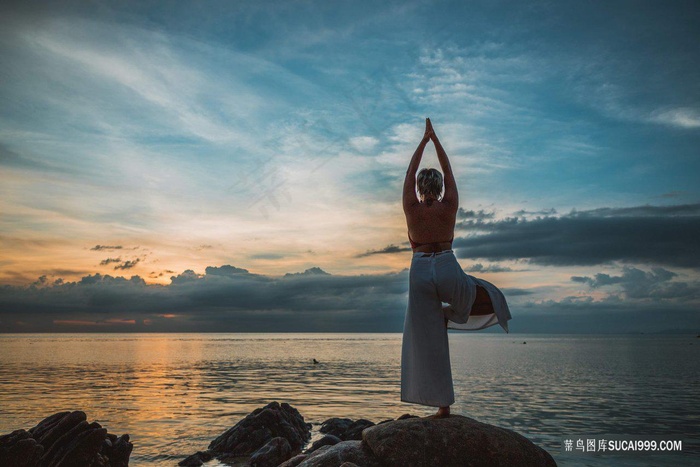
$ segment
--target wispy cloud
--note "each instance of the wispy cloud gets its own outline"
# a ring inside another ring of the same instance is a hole
[[[387,254],[400,253],[411,251],[411,248],[407,246],[403,246],[403,247],[392,244],[378,250],[369,250],[363,253],[357,255],[358,258],[365,257],[373,255]]]
[[[137,258],[133,260],[127,260],[122,262],[114,267],[115,270],[123,270],[130,269],[136,266],[141,260],[140,258]]]
[[[476,273],[492,273],[511,272],[512,268],[505,266],[501,266],[497,264],[492,264],[484,266],[484,265],[480,263],[476,263],[467,267],[466,270],[467,272]]]
[[[700,128],[700,110],[685,107],[658,111],[652,113],[650,117],[650,121],[677,127],[690,129],[695,128]]]

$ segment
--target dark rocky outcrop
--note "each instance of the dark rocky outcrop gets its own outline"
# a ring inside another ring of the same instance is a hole
[[[289,459],[292,454],[292,449],[289,442],[284,437],[275,437],[254,453],[250,458],[249,463],[251,467],[276,467],[281,463]]]
[[[319,432],[326,434],[330,434],[340,438],[343,433],[353,424],[353,420],[348,418],[330,418],[323,422]]]
[[[346,462],[350,462],[362,467],[381,467],[381,463],[363,441],[349,440],[330,446],[324,446],[308,455],[301,463],[297,464],[297,467],[337,467]]]
[[[397,420],[403,420],[409,418],[418,418],[420,417],[410,414],[404,414],[397,418]]]
[[[320,439],[314,442],[311,447],[306,450],[307,455],[323,446],[336,444],[342,441],[340,438],[331,434],[326,434]]]
[[[88,423],[86,415],[83,411],[67,411],[54,414],[46,418],[28,430],[21,429],[0,437],[0,465],[24,467],[55,467],[78,466],[113,467],[127,467],[133,444],[129,442],[129,435],[125,434],[119,437],[110,433],[97,422]]]
[[[231,428],[226,431],[211,442],[206,451],[201,451],[186,458],[177,465],[192,466],[202,465],[208,455],[220,459],[246,457],[256,455],[255,465],[269,465],[264,463],[279,459],[278,464],[299,453],[310,437],[310,431],[311,425],[305,422],[303,417],[297,410],[286,403],[281,404],[275,401],[253,411]],[[262,450],[273,438],[283,438],[291,448],[287,451],[281,441],[277,441]]]
[[[332,418],[323,422],[319,432],[329,434],[337,437],[342,440],[361,440],[361,434],[364,429],[375,425],[375,423],[369,420],[363,419],[354,420],[347,418]]]
[[[479,422],[468,417],[453,415],[443,418],[421,417],[405,414],[395,420],[385,420],[376,425],[367,419],[332,418],[324,421],[319,431],[326,434],[302,454],[298,453],[310,436],[309,426],[297,411],[288,405],[274,402],[254,411],[211,443],[208,451],[198,453],[181,462],[180,465],[201,465],[215,455],[222,460],[232,459],[239,465],[246,464],[252,467],[369,467],[392,466],[430,467],[473,466],[557,466],[550,454],[514,431]],[[212,446],[225,449],[225,457],[212,451]]]
[[[319,431],[327,434],[311,446],[305,454],[299,454],[310,438],[310,426],[297,410],[285,403],[274,402],[255,410],[210,443],[208,450],[195,453],[178,464],[184,466],[199,466],[215,457],[223,461],[253,467],[320,467],[443,466],[557,466],[551,455],[518,433],[459,415],[452,415],[446,418],[418,417],[406,414],[395,420],[385,420],[376,425],[367,419],[356,420],[336,418],[326,420]],[[83,411],[65,411],[49,416],[28,430],[20,429],[0,437],[0,466],[27,467],[127,467],[133,446],[127,433],[119,437],[110,433],[97,422],[89,423]]]
[[[307,454],[299,454],[279,465],[278,467],[296,467],[308,457]]]
[[[202,465],[206,462],[210,460],[214,457],[214,453],[207,451],[198,451],[198,452],[189,456],[183,460],[178,463],[179,466],[192,467],[197,467]]]
[[[18,429],[7,435],[0,436],[0,465],[11,465],[21,467],[37,466],[43,453],[44,449],[34,438],[32,438],[30,433],[23,429]]]
[[[371,421],[364,419],[359,419],[351,424],[346,431],[339,437],[343,440],[362,440],[362,433],[365,429],[375,425],[375,423]]]
[[[383,465],[410,465],[415,467],[441,466],[445,467],[456,466],[557,466],[549,453],[514,431],[479,422],[467,417],[455,415],[444,418],[410,418],[374,426],[363,431],[363,443],[380,461]]]

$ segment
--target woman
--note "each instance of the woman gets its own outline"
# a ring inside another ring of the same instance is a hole
[[[409,296],[402,345],[401,401],[439,407],[436,417],[450,416],[450,405],[455,403],[449,353],[447,329],[476,330],[499,324],[508,332],[507,322],[511,317],[503,294],[492,284],[465,274],[451,249],[457,212],[459,204],[457,188],[448,158],[433,129],[430,120],[426,119],[425,133],[409,164],[403,188],[403,207],[407,222],[409,240],[414,251],[409,276]],[[443,175],[435,169],[424,169],[416,176],[425,146],[432,139],[444,176],[444,194],[440,195],[443,190]],[[417,187],[420,200],[415,197]]]

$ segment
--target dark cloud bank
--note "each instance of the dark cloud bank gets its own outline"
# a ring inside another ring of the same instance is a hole
[[[453,245],[459,258],[486,259],[491,261],[523,259],[535,264],[561,266],[606,264],[616,261],[693,268],[700,268],[700,204],[668,206],[645,206],[625,208],[605,208],[583,211],[576,211],[557,217],[548,216],[531,219],[516,217],[493,221],[486,220],[482,217],[466,218],[458,223],[458,229],[467,232],[466,236],[455,239]]]
[[[341,332],[346,331],[391,332],[402,326],[408,281],[407,271],[380,275],[340,276],[331,275],[318,268],[311,268],[304,272],[275,277],[253,274],[244,269],[227,265],[219,267],[207,267],[203,275],[190,270],[171,278],[171,285],[148,285],[139,275],[128,278],[97,274],[87,276],[76,282],[56,281],[49,285],[45,277],[28,287],[0,286],[0,332],[80,331],[90,330],[105,331],[183,331],[244,332],[260,331],[271,332],[297,331]],[[104,321],[115,318],[136,320],[134,325],[106,325]],[[68,324],[69,320],[102,321],[94,326]],[[53,320],[62,320],[65,324],[55,325]],[[16,321],[28,323],[17,326]],[[144,325],[143,319],[152,321]]]
[[[492,261],[517,259],[545,265],[569,266],[572,284],[581,286],[581,295],[557,300],[547,300],[552,288],[503,289],[513,311],[512,332],[614,332],[655,332],[671,330],[700,331],[700,282],[694,270],[700,266],[700,204],[662,207],[647,206],[619,209],[602,209],[574,212],[560,216],[495,220],[489,212],[462,212],[458,229],[468,235],[455,240],[455,249],[461,258],[480,258]],[[242,268],[227,265],[207,268],[202,275],[191,270],[172,276],[170,285],[148,285],[139,275],[128,278],[97,274],[85,276],[78,282],[50,281],[44,276],[28,287],[0,286],[0,332],[112,331],[131,332],[401,332],[408,290],[408,270],[386,274],[347,276],[331,275],[317,267],[279,277],[254,274]],[[575,267],[619,262],[642,264],[639,268],[626,264],[619,274],[577,275]],[[476,263],[466,268],[469,273],[519,273],[498,265]],[[361,255],[404,252],[394,246]],[[667,267],[691,268],[676,273]],[[501,332],[495,326],[486,332]]]

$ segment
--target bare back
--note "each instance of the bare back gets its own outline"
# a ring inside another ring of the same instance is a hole
[[[445,202],[434,200],[429,200],[429,202],[418,202],[405,211],[406,220],[410,239],[417,244],[413,251],[419,251],[430,252],[436,250],[441,250],[450,249],[455,227],[457,209],[450,204]]]

